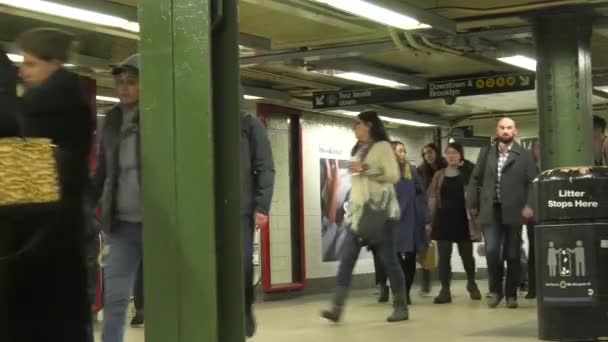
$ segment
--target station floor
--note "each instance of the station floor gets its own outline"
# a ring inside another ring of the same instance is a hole
[[[489,309],[484,301],[472,302],[467,295],[462,282],[456,282],[453,287],[453,303],[445,305],[434,305],[431,298],[422,298],[412,293],[414,303],[410,308],[410,321],[390,324],[385,322],[385,317],[390,314],[391,304],[376,304],[374,290],[361,290],[353,292],[347,303],[343,323],[336,325],[326,322],[319,318],[319,311],[328,304],[330,295],[309,296],[297,299],[260,303],[255,306],[259,325],[257,336],[248,341],[273,342],[346,342],[395,341],[424,342],[428,341],[473,342],[517,342],[538,341],[537,335],[535,301],[525,300],[522,296],[519,300],[520,309],[506,309],[503,305],[495,309]],[[144,330],[128,328],[126,342],[144,342]],[[479,283],[481,290],[487,286],[484,280]]]

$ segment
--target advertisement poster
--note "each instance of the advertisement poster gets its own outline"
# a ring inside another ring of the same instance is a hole
[[[340,260],[341,252],[348,227],[346,220],[346,214],[348,210],[348,201],[350,194],[351,186],[350,161],[347,150],[345,154],[342,150],[332,148],[320,147],[320,191],[321,211],[322,262],[335,262]],[[367,258],[370,254],[363,250],[359,258]]]

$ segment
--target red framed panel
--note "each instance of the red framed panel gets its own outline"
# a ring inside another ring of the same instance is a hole
[[[269,114],[279,114],[287,116],[292,120],[297,120],[299,127],[299,131],[297,136],[299,149],[297,166],[298,166],[298,183],[299,192],[298,196],[299,216],[299,222],[300,256],[300,281],[296,282],[281,284],[273,284],[271,275],[270,244],[270,220],[266,226],[261,228],[260,237],[262,260],[262,286],[265,293],[285,292],[304,289],[307,285],[306,270],[306,259],[304,215],[303,174],[303,154],[301,118],[302,112],[301,110],[269,104],[262,103],[257,105],[258,117],[264,124],[267,124]]]

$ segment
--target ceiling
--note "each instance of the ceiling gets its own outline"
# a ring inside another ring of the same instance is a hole
[[[519,68],[497,61],[497,57],[516,54],[534,56],[535,49],[529,20],[534,11],[583,5],[592,6],[596,17],[592,42],[594,85],[608,85],[608,19],[608,1],[592,0],[550,1],[498,0],[389,0],[404,6],[415,6],[418,14],[452,24],[455,30],[449,33],[444,27],[405,32],[382,25],[310,0],[239,0],[241,42],[241,74],[248,94],[263,97],[267,101],[311,110],[313,92],[377,87],[324,74],[326,70],[356,71],[408,84],[412,88],[424,87],[428,80],[472,74],[523,71]],[[76,34],[80,42],[76,71],[97,79],[100,95],[112,95],[113,82],[108,66],[137,51],[138,38],[136,33],[9,7],[0,1],[0,40],[10,52],[17,52],[13,43],[20,33],[30,28],[44,26],[60,27]],[[535,113],[536,97],[534,90],[512,93],[460,97],[450,106],[440,99],[378,104],[373,107],[391,116],[447,126],[455,125],[471,117],[507,113]],[[137,21],[137,0],[48,0],[58,3],[112,15],[133,21]],[[608,105],[608,100],[594,95],[593,101],[598,110]]]

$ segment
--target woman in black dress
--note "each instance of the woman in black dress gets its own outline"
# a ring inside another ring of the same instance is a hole
[[[6,306],[2,305],[2,310],[7,312],[6,327],[2,330],[3,341],[41,341],[84,342],[92,340],[90,307],[86,289],[87,276],[83,247],[83,235],[85,231],[85,220],[83,200],[85,188],[88,182],[88,159],[92,136],[92,121],[90,109],[84,97],[79,76],[63,68],[63,64],[67,62],[73,43],[73,38],[70,34],[53,29],[37,29],[23,33],[17,42],[25,57],[19,72],[27,88],[21,102],[19,134],[25,137],[50,138],[56,147],[55,151],[60,187],[61,199],[57,207],[44,213],[33,212],[26,215],[18,214],[0,218],[3,227],[9,230],[10,246],[13,255],[19,251],[8,263],[9,274],[8,289],[12,295]]]
[[[432,227],[431,238],[437,241],[439,253],[439,271],[442,289],[434,301],[437,304],[451,303],[451,297],[450,284],[452,275],[451,268],[451,257],[454,243],[456,243],[467,275],[467,288],[472,300],[481,300],[481,295],[475,281],[475,263],[473,255],[473,241],[480,240],[480,234],[474,221],[469,217],[465,203],[465,189],[475,164],[464,159],[463,147],[456,143],[450,143],[446,149],[447,167],[440,170],[435,174],[428,190],[428,198],[433,222]]]

